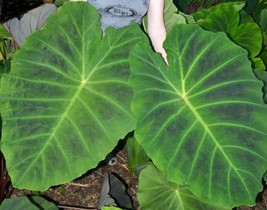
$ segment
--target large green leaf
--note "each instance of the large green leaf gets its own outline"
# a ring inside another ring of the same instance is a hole
[[[249,57],[253,58],[258,55],[261,50],[262,46],[262,36],[260,27],[254,22],[250,21],[252,19],[247,14],[239,12],[240,7],[244,3],[235,3],[232,2],[228,3],[222,3],[210,8],[201,10],[193,14],[194,17],[197,21],[197,23],[207,30],[218,32],[216,31],[222,31],[226,33],[232,41],[245,48],[249,53]],[[242,21],[241,23],[240,16],[242,13]],[[245,17],[246,14],[249,17]]]
[[[267,108],[262,99],[262,82],[258,81],[252,72],[246,51],[230,41],[224,33],[215,33],[206,31],[196,25],[185,25],[181,24],[174,27],[168,35],[164,44],[168,57],[169,66],[165,65],[159,54],[153,53],[149,45],[140,44],[135,47],[130,56],[132,72],[130,83],[134,89],[135,95],[132,108],[137,120],[137,127],[135,133],[136,138],[158,168],[163,171],[168,179],[179,184],[188,184],[195,195],[209,202],[230,208],[242,204],[253,205],[256,194],[262,189],[261,178],[266,169],[267,159],[267,126],[266,122]]]
[[[142,210],[150,209],[157,210],[192,210],[226,210],[225,208],[216,206],[212,206],[203,202],[191,192],[187,185],[183,185],[179,186],[178,184],[168,181],[163,175],[156,167],[151,164],[141,171],[139,179],[138,191],[137,194],[140,205]]]
[[[66,2],[49,20],[43,29],[31,35],[15,55],[10,74],[4,75],[1,84],[1,106],[3,125],[1,148],[5,156],[8,170],[13,183],[16,187],[42,191],[52,185],[67,182],[83,174],[89,169],[94,167],[114,148],[118,141],[135,128],[135,122],[130,110],[133,92],[128,83],[130,72],[129,62],[128,58],[130,49],[140,40],[147,39],[137,24],[118,30],[110,28],[106,32],[105,36],[101,41],[102,35],[98,12],[87,3],[78,2],[74,3]]]

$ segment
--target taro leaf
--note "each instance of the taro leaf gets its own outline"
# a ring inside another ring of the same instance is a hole
[[[158,168],[166,175],[167,179],[179,184],[188,184],[193,193],[205,201],[229,208],[242,204],[253,205],[255,196],[262,189],[261,178],[266,169],[267,159],[267,126],[266,122],[267,106],[263,103],[261,90],[262,82],[256,79],[253,73],[245,50],[231,42],[224,33],[216,33],[205,31],[197,25],[190,24],[186,25],[182,24],[174,27],[172,31],[168,33],[164,46],[168,55],[168,66],[163,62],[160,55],[153,53],[148,44],[140,44],[135,47],[130,56],[132,75],[130,81],[135,93],[135,97],[132,106],[133,111],[137,121],[137,127],[135,133],[136,138]]]
[[[178,184],[168,181],[158,169],[153,165],[151,164],[141,171],[139,179],[139,183],[138,187],[137,196],[142,210],[150,209],[157,210],[175,210],[173,209],[182,210],[226,210],[226,208],[216,206],[212,206],[204,203],[189,190],[188,186],[184,185],[179,186]]]
[[[258,55],[261,50],[262,46],[262,36],[260,27],[254,22],[249,21],[240,23],[239,3],[235,3],[231,2],[232,3],[222,3],[210,8],[201,10],[193,14],[192,14],[197,21],[198,24],[207,30],[218,32],[218,31],[222,31],[226,33],[232,41],[241,46],[245,48],[249,53],[249,57],[253,58]],[[250,18],[244,18],[244,13],[242,13],[243,19],[250,20]]]
[[[129,62],[128,58],[130,49],[139,41],[147,38],[137,24],[118,30],[110,28],[106,31],[106,35],[101,41],[102,35],[99,14],[90,4],[82,2],[66,2],[49,20],[43,30],[38,31],[30,36],[19,51],[15,54],[10,74],[4,75],[1,84],[1,106],[3,125],[1,148],[6,159],[7,166],[12,182],[16,187],[42,191],[53,185],[67,182],[81,175],[88,170],[96,166],[116,145],[119,139],[124,138],[126,134],[135,128],[135,121],[130,110],[133,92],[128,83],[130,72]]]
[[[55,204],[46,200],[43,198],[38,196],[34,196],[30,197],[29,198],[25,196],[20,196],[22,197],[16,197],[5,199],[4,200],[0,207],[0,210],[25,210],[23,209],[32,210],[44,210],[42,209],[49,210],[56,210],[58,209]]]
[[[57,9],[55,5],[53,4],[46,4],[41,6],[40,6],[30,11],[23,15],[21,19],[15,18],[9,20],[3,24],[4,26],[13,37],[14,41],[20,46],[25,39],[32,33],[37,30],[42,28],[51,14],[55,13]]]
[[[244,8],[245,4],[244,2],[231,2],[227,3],[219,4],[217,6],[213,6],[209,8],[203,8],[192,14],[197,20],[204,20],[211,12],[215,12],[220,8],[223,6],[224,9],[227,9],[232,8],[236,10],[237,11],[239,11]],[[234,18],[233,21],[235,22]],[[223,26],[226,27],[226,25]]]

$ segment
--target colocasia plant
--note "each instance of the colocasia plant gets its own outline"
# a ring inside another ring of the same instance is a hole
[[[21,189],[43,191],[52,186],[68,182],[80,176],[90,169],[95,168],[116,145],[118,141],[134,130],[134,138],[140,146],[132,144],[142,155],[140,166],[130,166],[138,169],[139,179],[138,199],[142,209],[180,209],[191,210],[208,209],[213,210],[230,209],[242,205],[254,206],[256,196],[262,189],[262,179],[267,168],[267,117],[266,92],[262,92],[266,79],[266,67],[263,59],[266,54],[266,9],[262,10],[261,24],[254,21],[244,9],[245,3],[225,3],[188,15],[178,12],[171,1],[166,1],[165,15],[169,17],[168,32],[164,47],[167,53],[168,65],[164,62],[159,54],[154,52],[145,33],[136,24],[120,29],[108,28],[103,38],[101,29],[98,12],[86,2],[65,2],[54,14],[50,16],[42,29],[31,34],[14,54],[10,72],[1,74],[1,103],[2,129],[1,150],[5,156],[8,173],[14,186]],[[16,200],[17,204],[24,205],[23,200]],[[140,153],[128,151],[133,156]],[[138,159],[131,162],[138,165]],[[10,205],[9,200],[2,205]],[[36,204],[39,198],[34,197]]]

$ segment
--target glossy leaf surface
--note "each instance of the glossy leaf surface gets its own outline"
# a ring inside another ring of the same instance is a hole
[[[111,29],[106,31],[106,35],[103,39],[98,12],[87,3],[77,2],[73,3],[67,2],[49,20],[44,29],[33,34],[26,41],[23,46],[15,55],[10,74],[4,75],[1,82],[1,106],[3,125],[1,148],[5,156],[9,173],[13,183],[16,187],[42,191],[53,185],[67,182],[83,174],[89,169],[94,168],[116,145],[118,141],[135,128],[135,122],[131,113],[130,105],[133,97],[133,92],[128,83],[130,72],[128,57],[130,49],[139,41],[146,38],[139,26],[134,24],[126,28],[119,30]]]
[[[135,93],[132,109],[137,120],[137,127],[135,133],[136,138],[152,160],[168,179],[179,184],[188,184],[193,193],[205,201],[229,208],[243,204],[253,205],[256,195],[262,188],[261,179],[266,168],[267,160],[266,146],[267,128],[266,120],[267,112],[267,106],[263,103],[261,90],[262,82],[256,79],[251,69],[246,50],[231,42],[224,33],[215,33],[206,31],[195,25],[177,25],[168,35],[164,45],[167,53],[169,66],[165,65],[159,54],[153,53],[149,45],[141,44],[135,47],[130,56],[132,71],[132,75],[130,81]]]

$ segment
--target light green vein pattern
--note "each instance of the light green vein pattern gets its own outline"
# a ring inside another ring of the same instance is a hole
[[[148,40],[138,26],[134,24],[121,30],[109,29],[103,39],[98,12],[87,3],[79,2],[66,2],[55,15],[51,17],[43,29],[31,35],[15,55],[10,73],[2,76],[1,87],[1,113],[3,124],[1,147],[6,159],[9,174],[15,187],[41,191],[53,185],[67,182],[76,178],[93,168],[116,146],[117,142],[135,128],[135,124],[130,107],[133,96],[133,92],[128,83],[130,72],[128,57],[130,49],[139,41]]]
[[[162,170],[168,179],[179,184],[188,184],[192,192],[206,201],[230,208],[242,204],[253,205],[257,193],[261,191],[261,179],[267,164],[267,126],[266,122],[267,106],[263,103],[261,90],[262,85],[253,74],[247,56],[247,52],[230,41],[225,34],[205,31],[196,25],[177,25],[168,35],[164,46],[167,52],[169,66],[165,65],[159,55],[153,54],[149,46],[140,45],[136,46],[130,57],[132,70],[132,75],[130,81],[135,93],[132,109],[137,119],[136,138],[151,158],[157,167]]]

